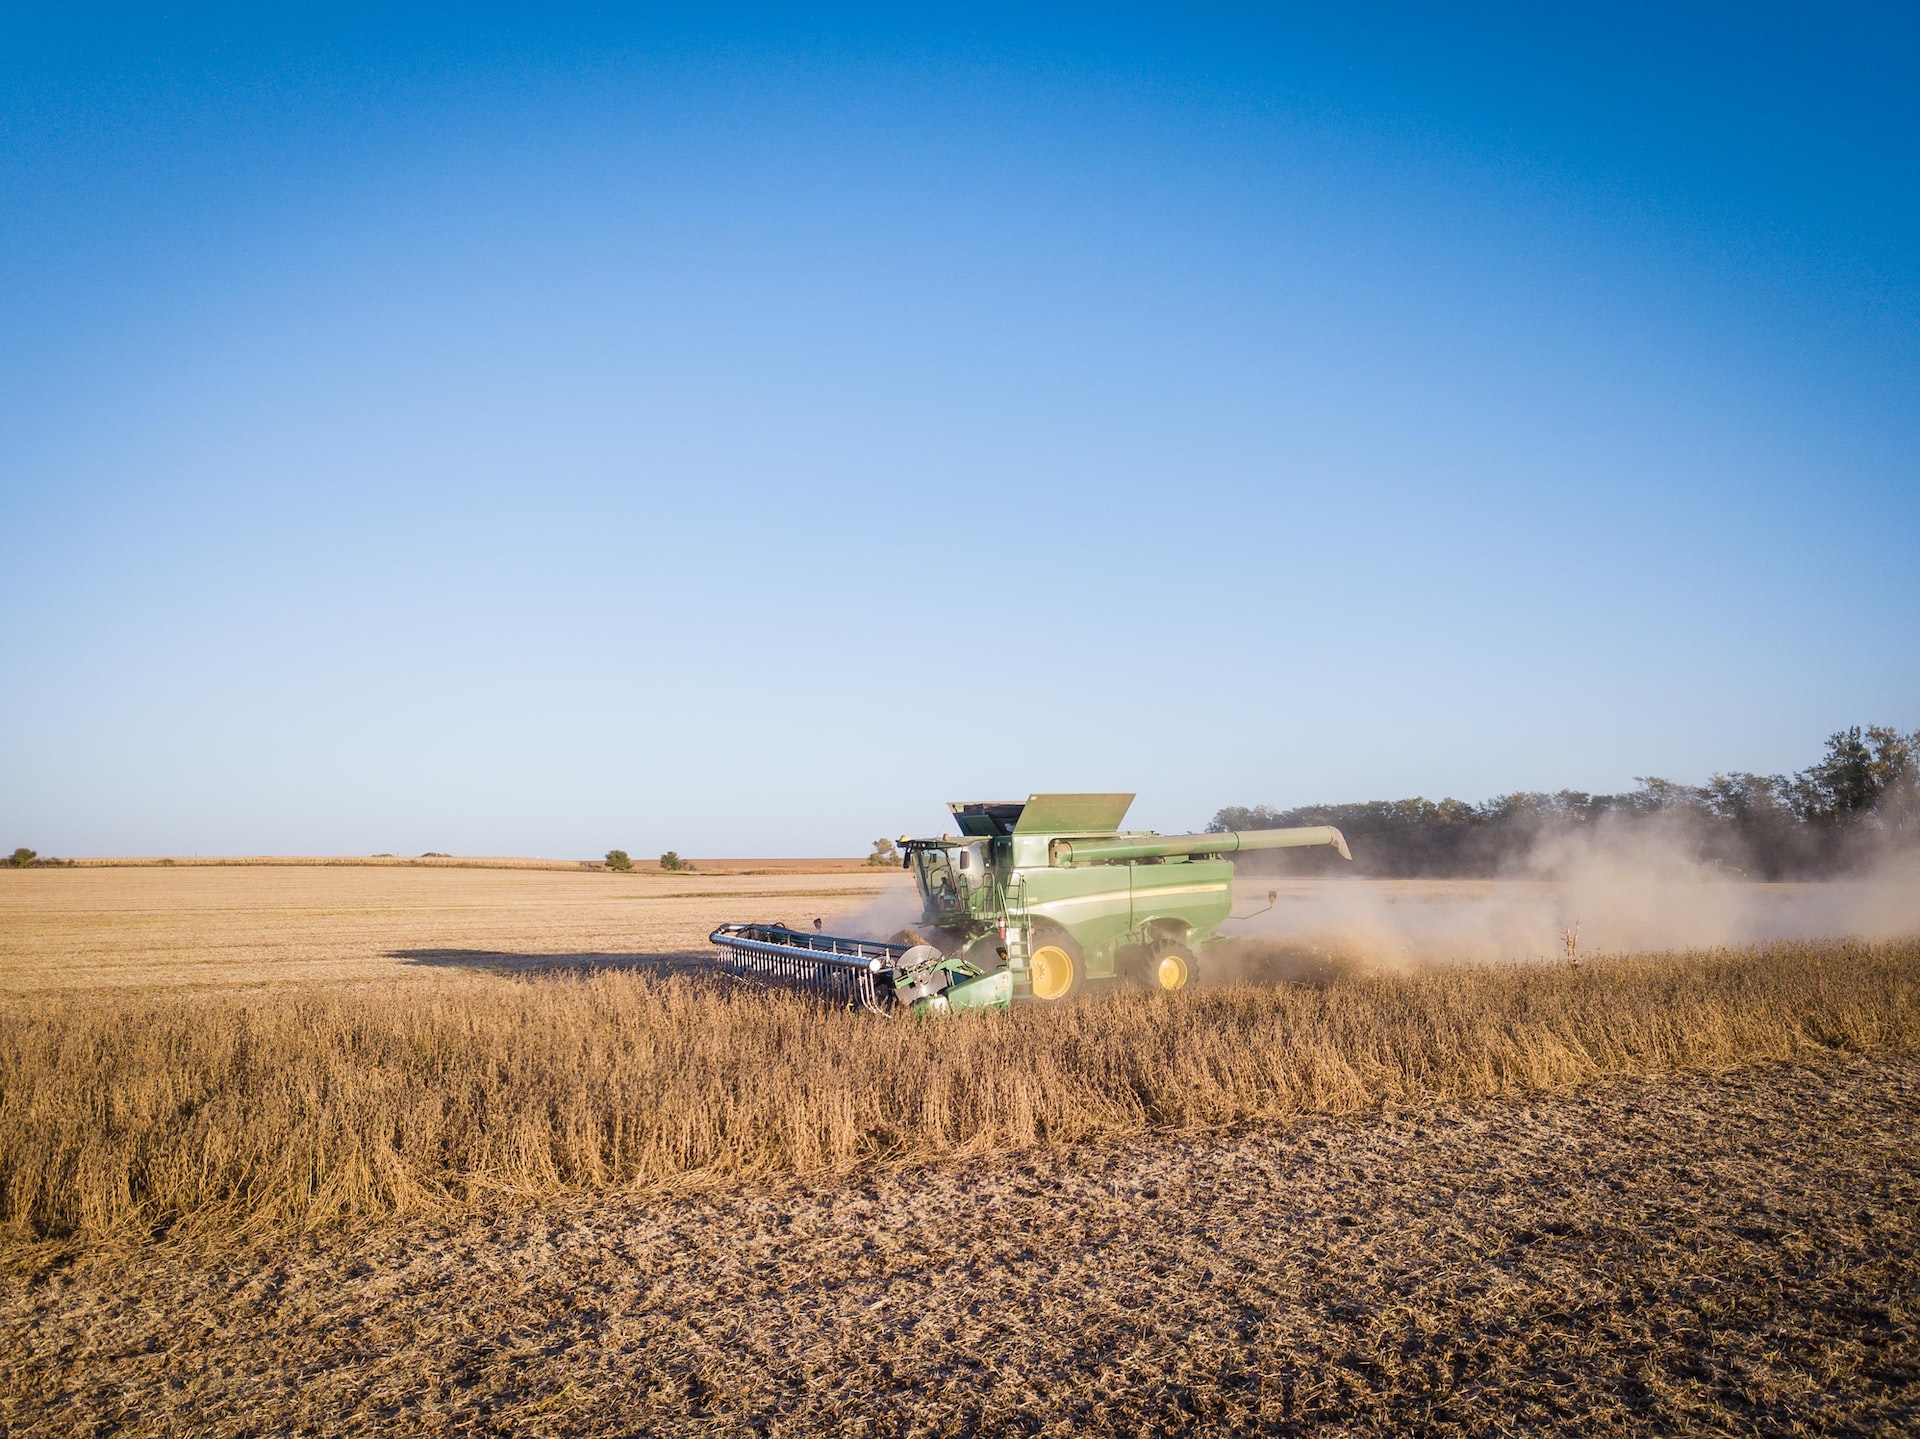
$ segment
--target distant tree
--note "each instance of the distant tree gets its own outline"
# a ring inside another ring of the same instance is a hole
[[[605,858],[605,865],[609,870],[622,873],[631,872],[633,868],[632,862],[626,851],[618,849],[608,851]]]
[[[1793,806],[1793,783],[1786,776],[1745,773],[1715,774],[1699,792],[1701,807],[1710,820],[1707,856],[1728,869],[1744,869],[1767,879],[1806,870],[1813,854],[1807,833]]]
[[[1920,729],[1903,735],[1890,728],[1875,727],[1868,730],[1868,735],[1875,748],[1875,765],[1882,782],[1875,815],[1884,829],[1909,841],[1920,838]]]
[[[891,839],[881,838],[873,841],[873,852],[867,857],[865,862],[868,866],[879,867],[894,867],[900,863],[900,855]]]
[[[37,852],[27,847],[19,847],[8,857],[6,862],[9,867],[22,868],[32,866],[37,858]]]
[[[1795,776],[1794,797],[1804,819],[1815,824],[1844,825],[1873,809],[1884,783],[1882,767],[1877,765],[1872,743],[1857,725],[1834,734],[1828,740],[1826,754],[1820,762]]]
[[[1334,824],[1342,830],[1355,855],[1350,867],[1324,848],[1251,853],[1238,862],[1251,871],[1405,876],[1494,875],[1536,853],[1540,840],[1594,831],[1599,826],[1665,825],[1693,846],[1700,860],[1726,871],[1772,878],[1832,872],[1889,841],[1904,845],[1920,843],[1920,733],[1870,725],[1831,735],[1821,762],[1793,776],[1716,773],[1701,787],[1645,776],[1631,793],[1613,794],[1513,792],[1477,804],[1421,798],[1276,809],[1232,805],[1217,812],[1208,828],[1217,831]]]
[[[661,869],[667,871],[692,871],[695,867],[691,862],[684,860],[675,852],[670,850],[660,855],[659,864]]]

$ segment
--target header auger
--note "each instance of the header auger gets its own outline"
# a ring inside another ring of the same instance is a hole
[[[1058,1002],[1096,984],[1127,980],[1171,991],[1184,988],[1205,970],[1204,947],[1231,909],[1233,864],[1219,856],[1250,850],[1323,845],[1352,858],[1338,829],[1322,827],[1165,836],[1119,830],[1132,794],[1038,794],[1022,802],[962,802],[949,805],[961,835],[902,840],[903,864],[914,872],[923,908],[919,929],[887,943],[822,935],[766,923],[722,925],[710,935],[721,963],[741,973],[813,989],[878,1010],[900,1007],[926,1011],[1005,1007],[1015,1002]]]

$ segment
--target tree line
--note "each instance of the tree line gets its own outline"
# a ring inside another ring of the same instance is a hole
[[[1696,845],[1699,859],[1730,874],[1772,879],[1829,875],[1889,847],[1920,845],[1920,731],[1856,726],[1830,736],[1822,759],[1793,775],[1717,774],[1697,787],[1655,777],[1640,777],[1637,790],[1622,794],[1514,792],[1480,803],[1420,798],[1291,808],[1229,806],[1217,812],[1208,828],[1217,831],[1334,824],[1342,830],[1354,854],[1351,869],[1325,850],[1277,851],[1243,856],[1242,867],[1273,872],[1315,873],[1332,870],[1381,877],[1489,877],[1519,864],[1546,839],[1656,824]]]

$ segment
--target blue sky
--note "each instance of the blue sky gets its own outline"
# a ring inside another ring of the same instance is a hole
[[[994,13],[406,10],[265,20],[243,12],[4,11],[0,66],[0,841],[61,853],[850,853],[877,834],[938,829],[945,799],[1085,788],[1138,790],[1137,821],[1193,828],[1221,805],[1631,786],[1635,776],[1798,768],[1843,724],[1920,721],[1920,10],[1895,5],[1632,7]]]

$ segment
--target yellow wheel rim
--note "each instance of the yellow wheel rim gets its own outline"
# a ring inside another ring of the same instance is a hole
[[[1160,987],[1167,991],[1176,991],[1185,987],[1191,977],[1189,964],[1183,955],[1175,952],[1166,952],[1159,958],[1156,968],[1156,978]]]
[[[1064,949],[1053,945],[1045,945],[1036,950],[1029,959],[1033,997],[1044,1000],[1055,1000],[1065,995],[1071,986],[1073,977],[1073,959]]]

